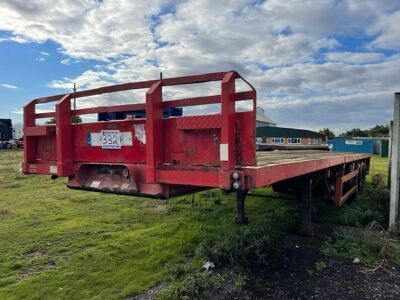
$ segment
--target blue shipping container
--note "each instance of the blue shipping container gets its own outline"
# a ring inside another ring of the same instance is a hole
[[[374,144],[373,140],[365,139],[350,139],[352,138],[345,139],[341,139],[337,138],[332,140],[333,147],[333,151],[338,152],[343,152],[364,153],[373,153]]]

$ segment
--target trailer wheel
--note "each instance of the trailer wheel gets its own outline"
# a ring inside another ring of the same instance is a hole
[[[5,149],[10,150],[12,147],[11,143],[5,143]]]

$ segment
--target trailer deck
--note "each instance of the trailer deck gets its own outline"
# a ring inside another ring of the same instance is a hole
[[[369,155],[335,153],[324,151],[294,151],[256,152],[255,134],[256,104],[257,93],[253,86],[235,71],[197,75],[120,84],[77,92],[34,99],[24,107],[24,153],[23,172],[27,174],[50,174],[54,178],[62,176],[68,177],[68,187],[95,191],[168,198],[177,194],[190,192],[200,188],[219,188],[227,192],[236,192],[238,205],[237,222],[244,223],[244,199],[249,189],[282,183],[289,188],[295,183],[302,182],[301,190],[313,189],[317,183],[324,183],[328,193],[336,205],[340,206],[362,187],[362,181],[368,171]],[[73,109],[71,100],[108,93],[146,89],[145,102],[134,101],[130,104],[79,108]],[[199,84],[216,81],[221,83],[220,94],[179,99],[163,100],[163,87]],[[218,103],[221,112],[213,114],[164,117],[164,109],[191,107]],[[133,114],[123,120],[102,121],[79,124],[73,122],[75,116],[129,111]],[[36,105],[55,102],[55,112],[36,112]],[[248,85],[248,90],[236,92],[236,80]],[[39,125],[37,119],[54,118],[55,124]],[[248,100],[247,111],[236,111],[236,105]],[[140,116],[135,116],[135,111],[140,111]],[[305,191],[303,199],[308,198]]]
[[[370,156],[366,154],[344,153],[316,150],[288,150],[284,151],[262,152],[256,152],[257,156],[257,167],[243,167],[242,169],[248,176],[256,179],[256,182],[251,184],[251,188],[255,188],[261,186],[267,186],[280,181],[328,169],[333,168],[355,162],[365,161],[366,172],[368,172]]]
[[[282,150],[278,151],[272,151],[268,152],[262,151],[256,151],[257,159],[257,166],[264,166],[273,164],[277,164],[297,162],[320,159],[326,159],[342,157],[348,160],[359,157],[358,154],[350,153],[334,152],[322,150]]]

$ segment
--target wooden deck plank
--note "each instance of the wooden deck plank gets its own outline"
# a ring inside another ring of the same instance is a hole
[[[257,166],[263,166],[273,164],[278,164],[294,162],[306,160],[318,159],[332,157],[336,157],[346,155],[350,155],[353,153],[343,153],[326,151],[316,150],[289,150],[285,151],[280,151],[260,152],[256,152],[257,158]]]

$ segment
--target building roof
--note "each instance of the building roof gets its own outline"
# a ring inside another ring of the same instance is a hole
[[[261,107],[257,107],[256,112],[256,120],[260,122],[276,125],[276,123],[269,117],[265,114],[265,110],[262,108]]]
[[[266,126],[264,127],[260,127],[256,128],[256,136],[259,137],[270,137],[293,138],[324,138],[323,134],[316,132],[308,130],[302,129],[289,128],[279,127],[274,127]]]

